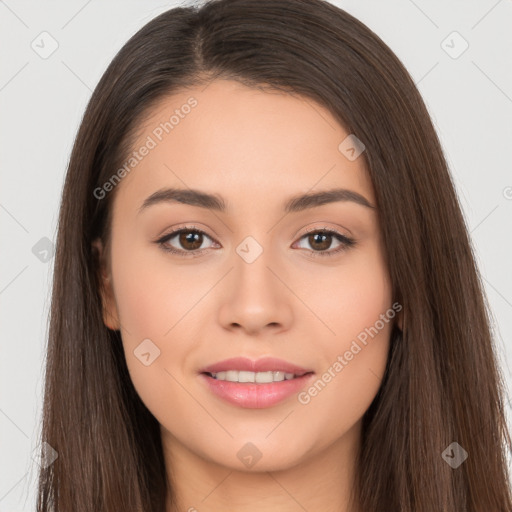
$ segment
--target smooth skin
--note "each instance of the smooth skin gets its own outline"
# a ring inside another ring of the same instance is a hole
[[[373,325],[392,306],[391,285],[378,222],[378,211],[350,201],[337,201],[286,215],[282,207],[290,197],[341,187],[359,193],[375,206],[374,192],[362,156],[351,162],[337,147],[349,135],[327,110],[311,100],[283,93],[249,88],[234,81],[217,79],[208,85],[179,92],[158,103],[145,119],[132,149],[140,149],[150,135],[158,144],[116,185],[110,257],[103,267],[104,322],[110,329],[120,329],[128,368],[134,385],[143,402],[160,423],[167,473],[172,474],[179,511],[217,512],[221,510],[285,512],[312,511],[349,512],[348,497],[355,478],[354,466],[361,441],[361,418],[378,392],[386,366],[392,322],[401,322],[400,314],[386,325],[308,404],[300,404],[297,394],[267,409],[248,409],[229,404],[210,392],[197,374],[204,366],[232,357],[278,357],[314,371],[318,378],[342,356],[361,332]],[[149,195],[168,187],[200,190],[223,198],[227,206],[225,213],[178,202],[161,202],[138,210]],[[330,229],[355,240],[356,244],[328,257],[313,253],[335,251],[342,244],[333,236],[322,245],[307,234],[309,230]],[[198,102],[160,142],[154,137],[154,130],[192,97]],[[172,231],[186,227],[205,231],[195,245],[178,235],[164,243],[185,255],[168,253],[156,241]],[[236,248],[250,235],[264,251],[250,264],[239,255]],[[161,351],[148,367],[133,353],[146,338]],[[251,468],[244,464],[236,454],[250,442],[262,456]],[[95,244],[105,254],[100,241]]]

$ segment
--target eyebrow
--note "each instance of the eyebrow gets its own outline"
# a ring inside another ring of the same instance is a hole
[[[224,213],[227,209],[226,203],[221,196],[214,194],[210,194],[202,191],[191,189],[166,188],[157,191],[149,196],[143,203],[139,209],[139,213],[153,205],[163,203],[178,203],[201,207],[207,209]],[[365,197],[354,191],[341,188],[334,189],[301,195],[291,197],[284,205],[284,211],[287,213],[293,213],[335,202],[352,202],[371,209],[377,209]]]

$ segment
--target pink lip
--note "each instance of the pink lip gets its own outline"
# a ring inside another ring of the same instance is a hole
[[[297,393],[309,383],[314,375],[314,372],[279,359],[267,357],[254,361],[247,358],[239,357],[222,361],[204,368],[201,372],[200,377],[214,394],[234,405],[245,408],[258,409],[270,407]],[[293,379],[263,384],[249,383],[240,383],[217,380],[209,374],[228,370],[249,371],[255,372],[276,371],[282,371],[286,373],[292,373],[299,376]]]
[[[296,375],[302,375],[306,373],[312,372],[312,370],[303,368],[283,360],[270,357],[265,357],[254,361],[248,358],[242,357],[237,357],[224,360],[208,366],[199,371],[202,373],[214,373],[231,370],[259,372],[272,371],[282,371],[288,373],[292,373]]]
[[[270,407],[299,392],[307,384],[315,374],[309,373],[293,379],[263,384],[245,383],[240,383],[217,380],[208,374],[204,373],[199,376],[207,385],[213,393],[234,405],[245,408],[258,409]]]

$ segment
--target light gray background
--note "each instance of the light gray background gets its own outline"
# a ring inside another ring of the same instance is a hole
[[[43,360],[46,339],[53,258],[44,263],[31,249],[44,237],[54,242],[61,188],[74,137],[91,92],[116,52],[140,27],[178,2],[136,1],[0,1],[2,59],[0,68],[1,150],[0,228],[1,232],[0,299],[1,348],[0,357],[0,511],[34,511],[37,465],[32,458],[40,426]],[[341,0],[332,2],[364,22],[392,48],[413,76],[425,100],[438,131],[457,187],[495,319],[496,337],[505,378],[511,390],[512,318],[512,182],[511,161],[512,125],[512,0],[435,0]],[[58,43],[58,49],[45,60],[31,48],[32,42],[50,48],[50,39],[39,35],[46,30]],[[453,58],[463,46],[462,39],[449,35],[456,30],[470,46],[459,57]]]

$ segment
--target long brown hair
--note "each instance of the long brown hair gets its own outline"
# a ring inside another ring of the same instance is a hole
[[[234,79],[250,87],[268,87],[311,99],[326,107],[347,131],[356,135],[366,146],[363,156],[373,183],[392,286],[393,299],[403,305],[404,330],[393,329],[387,368],[380,390],[364,417],[362,444],[357,469],[356,498],[365,512],[510,512],[512,505],[505,455],[512,445],[504,414],[504,387],[491,334],[490,316],[467,230],[436,132],[417,88],[401,62],[376,34],[348,13],[322,0],[215,0],[197,6],[174,8],[156,17],[129,40],[112,61],[92,95],[76,137],[62,194],[55,262],[41,438],[59,453],[54,463],[40,470],[37,511],[76,512],[164,512],[166,498],[175,496],[167,483],[158,423],[138,397],[128,374],[119,331],[109,330],[103,323],[97,256],[90,247],[98,236],[107,244],[114,191],[99,199],[94,191],[108,181],[125,160],[141,121],[155,103],[168,94],[218,78]],[[455,441],[469,456],[456,470],[441,455]]]

